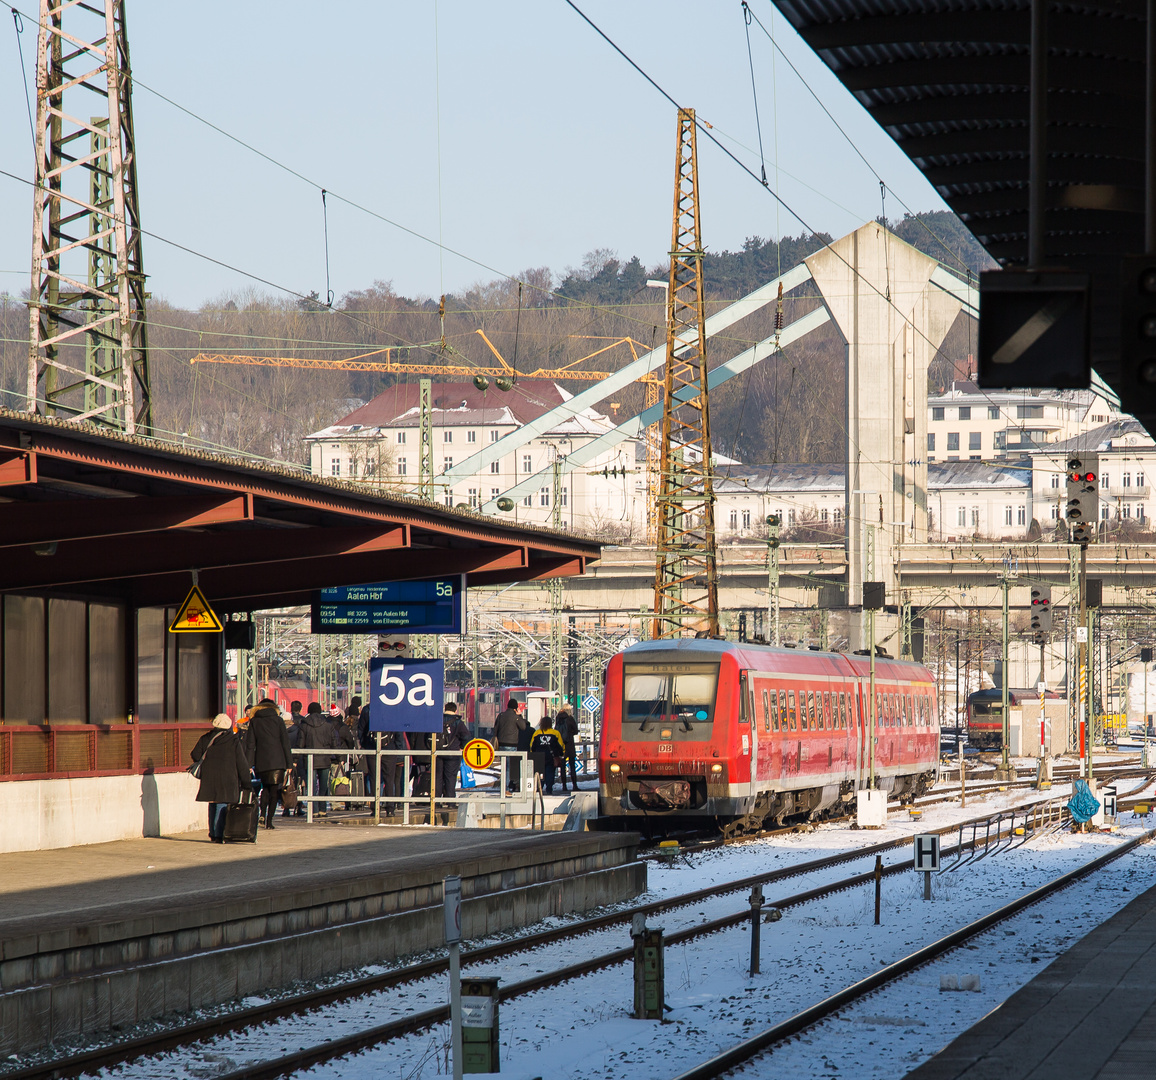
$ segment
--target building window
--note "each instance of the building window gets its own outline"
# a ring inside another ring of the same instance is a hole
[[[1026,526],[1026,507],[1021,506],[1017,508],[1017,525],[1022,526]]]
[[[927,449],[929,453],[935,451],[935,432],[929,432],[927,436]]]
[[[966,508],[962,506],[958,508],[957,519],[957,524],[961,527],[966,527]]]
[[[467,433],[467,443],[476,443],[476,432],[473,430],[469,430]]]
[[[940,421],[944,420],[945,409],[942,407],[932,407],[932,421]]]
[[[1136,510],[1136,515],[1137,519],[1143,520],[1145,517],[1145,511],[1143,503],[1137,505]]]
[[[796,510],[792,508],[788,510],[787,516],[788,524],[792,525],[796,523]]]
[[[452,492],[447,492],[445,496],[445,504],[448,508],[453,506],[453,496]]]
[[[568,506],[568,488],[564,486],[561,489],[560,498],[560,502],[563,507]]]
[[[1050,508],[1050,517],[1052,521],[1058,521],[1059,517],[1059,510],[1058,505],[1052,504]]]
[[[444,458],[443,469],[445,471],[452,469],[453,465],[453,456],[447,456]]]
[[[493,443],[499,441],[500,437],[500,430],[490,430],[490,442]]]
[[[396,440],[398,444],[404,445],[406,442],[406,431],[398,431]]]
[[[477,488],[468,488],[468,502],[470,507],[475,509],[479,506],[478,490]]]
[[[1136,474],[1136,486],[1141,489],[1144,485],[1144,474],[1142,470],[1138,470]]]
[[[998,406],[988,406],[988,420],[998,420],[1000,417],[1000,411]]]
[[[837,507],[833,512],[833,520],[835,525],[841,525],[842,523],[843,514],[842,509]]]
[[[1013,508],[1009,506],[1005,507],[1004,516],[1004,522],[1005,526],[1011,526],[1013,518]]]
[[[1127,488],[1131,487],[1131,472],[1124,472],[1122,475],[1122,487]]]
[[[974,529],[979,529],[979,507],[973,507],[970,512],[971,526]]]
[[[490,470],[491,474],[496,474],[500,472],[500,462],[497,460],[495,460],[490,463]]]
[[[453,439],[453,431],[448,429],[443,431],[443,443],[452,443]]]
[[[1103,471],[1100,475],[1100,486],[1106,488],[1110,487],[1109,473]]]
[[[733,530],[738,529],[738,514],[737,510],[732,509],[729,514],[729,527]]]
[[[960,449],[959,440],[959,433],[955,432],[949,432],[947,435],[947,451],[957,451]]]
[[[527,507],[532,507],[532,495],[528,494],[523,497],[523,505]]]
[[[397,475],[407,475],[407,459],[403,457],[399,457],[397,460]]]
[[[1121,513],[1123,518],[1131,518],[1131,504],[1125,504],[1122,506]]]
[[[1050,487],[1054,490],[1058,490],[1059,486],[1059,474],[1052,473],[1050,477]]]
[[[334,457],[330,462],[332,476],[341,476],[341,466],[340,459]]]
[[[1110,515],[1109,512],[1109,507],[1105,505],[1101,507],[1101,520],[1109,520]]]
[[[539,497],[540,506],[547,507],[550,505],[550,488],[543,486],[545,487],[540,488]]]
[[[528,473],[532,472],[532,462],[531,455],[527,454],[522,457],[522,464],[523,472]]]
[[[981,450],[981,432],[969,432],[969,450],[974,451]]]
[[[1042,419],[1044,414],[1042,405],[1021,405],[1017,407],[1017,419]]]
[[[742,529],[748,529],[751,527],[751,518],[749,509],[744,509],[742,512]]]
[[[960,406],[958,410],[958,418],[962,421],[971,419],[971,406]]]

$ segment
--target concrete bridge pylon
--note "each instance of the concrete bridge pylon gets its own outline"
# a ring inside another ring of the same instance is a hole
[[[844,337],[847,350],[845,436],[846,456],[847,604],[861,605],[863,580],[880,580],[886,583],[889,602],[894,602],[897,582],[898,544],[927,540],[927,387],[929,363],[961,310],[961,301],[931,280],[940,263],[903,241],[879,224],[871,221],[804,260],[828,311]],[[850,619],[851,648],[864,648],[865,619]]]

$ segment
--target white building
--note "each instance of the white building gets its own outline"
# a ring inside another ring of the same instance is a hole
[[[990,460],[1028,453],[1039,447],[1068,440],[1093,427],[1126,417],[1096,390],[1080,391],[1037,390],[1033,391],[983,391],[972,382],[955,381],[947,392],[928,396],[927,462]]]

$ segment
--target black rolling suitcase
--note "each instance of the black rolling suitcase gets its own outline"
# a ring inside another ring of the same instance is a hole
[[[253,792],[241,792],[242,801],[236,804],[231,804],[227,809],[223,837],[225,842],[256,842],[259,817],[259,805]]]

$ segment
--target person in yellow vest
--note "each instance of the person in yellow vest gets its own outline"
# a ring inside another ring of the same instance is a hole
[[[531,739],[530,749],[534,763],[535,773],[542,775],[543,790],[547,794],[553,794],[556,767],[561,766],[564,760],[565,752],[563,737],[553,725],[553,721],[547,716],[543,716]]]

